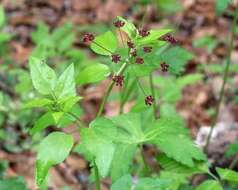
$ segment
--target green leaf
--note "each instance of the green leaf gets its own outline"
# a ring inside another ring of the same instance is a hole
[[[194,160],[201,161],[207,160],[205,156],[199,148],[190,140],[187,129],[184,127],[184,123],[182,122],[180,118],[173,117],[167,118],[161,118],[155,122],[153,124],[147,131],[146,134],[146,139],[151,143],[157,145],[160,149],[162,151],[169,157],[172,158],[178,162],[190,167],[193,167],[195,164]]]
[[[44,107],[50,105],[54,104],[53,103],[53,101],[49,99],[45,98],[40,98],[42,99],[35,99],[28,102],[23,105],[23,109],[29,108],[40,107]]]
[[[228,6],[232,1],[233,0],[216,0],[216,13],[219,15],[223,13]]]
[[[161,29],[159,30],[150,30],[150,35],[146,36],[147,37],[142,37],[138,38],[135,40],[135,44],[140,46],[145,45],[157,43],[165,44],[167,43],[163,41],[159,41],[159,38],[172,31],[171,29]]]
[[[3,6],[0,6],[0,28],[4,26],[5,24],[6,18],[4,8]]]
[[[228,148],[225,153],[225,156],[228,157],[232,156],[238,153],[238,140],[228,146]]]
[[[55,121],[53,117],[51,112],[47,112],[38,119],[36,120],[32,129],[30,129],[30,133],[31,135],[36,133],[37,132],[38,132],[51,125],[54,125],[55,123]]]
[[[143,178],[141,179],[140,179],[136,185],[135,190],[167,190],[169,185],[170,185],[171,181],[170,180],[166,180],[155,178]]]
[[[11,35],[7,33],[0,32],[0,43],[3,43],[9,41],[11,39]]]
[[[71,135],[68,135],[62,132],[53,132],[45,138],[43,140],[40,144],[38,151],[36,165],[36,181],[39,186],[43,183],[48,172],[50,168],[51,167],[64,161],[69,154],[71,149],[73,145],[73,139]]]
[[[49,29],[48,25],[44,24],[46,23],[40,22],[37,25],[36,30],[31,34],[32,40],[35,44],[39,45],[43,45],[49,47],[53,47],[54,45],[54,44],[49,33]]]
[[[98,36],[94,39],[94,43],[91,43],[91,49],[96,53],[102,55],[110,55],[116,51],[117,47],[117,39],[115,35],[111,31],[107,31],[107,32],[102,34]]]
[[[219,183],[219,182],[212,180],[206,180],[206,181],[199,185],[195,190],[223,190],[220,184]]]
[[[34,88],[40,93],[44,95],[51,95],[54,90],[55,85],[56,81],[56,75],[53,69],[52,69],[46,64],[40,60],[34,57],[31,57],[29,62],[30,66],[30,71],[31,77],[33,84]]]
[[[168,157],[164,154],[160,154],[157,158],[157,160],[164,170],[169,171],[169,172],[174,173],[180,174],[188,177],[194,175],[194,174],[207,173],[209,172],[208,166],[206,163],[202,162],[200,162],[196,163],[194,167],[189,167],[178,162]]]
[[[230,182],[233,182],[237,184],[238,182],[238,172],[228,169],[216,168],[216,170],[221,178],[221,179],[226,180]]]
[[[169,71],[174,74],[179,74],[184,70],[184,66],[186,65],[189,60],[193,59],[194,56],[188,51],[187,50],[180,47],[173,47],[162,53],[161,58],[161,60],[169,64]]]
[[[132,165],[133,159],[136,152],[137,146],[136,144],[131,144],[121,143],[117,143],[116,146],[114,154],[113,159],[111,166],[111,170],[110,175],[111,175],[112,181],[114,181],[119,178],[123,175],[129,173],[131,165]]]
[[[74,70],[74,66],[72,63],[71,65],[66,68],[66,69],[61,75],[57,81],[54,91],[56,97],[60,99],[64,97],[73,96],[77,95],[76,94],[75,87]]]
[[[66,112],[70,111],[73,106],[80,100],[83,98],[79,96],[68,96],[70,97],[66,97],[59,100],[58,102],[61,106],[62,111]]]
[[[90,161],[94,161],[91,159],[95,159],[96,164],[99,170],[100,175],[103,177],[107,176],[107,175],[109,171],[115,149],[115,145],[113,143],[111,138],[116,136],[115,135],[115,130],[117,129],[113,128],[113,124],[110,120],[103,118],[97,118],[97,119],[90,123],[90,127],[88,128],[83,128],[80,130],[81,138],[80,149],[84,149],[83,150],[85,157],[90,159]]]
[[[114,183],[112,185],[110,189],[111,190],[131,190],[132,184],[132,177],[128,174],[126,175],[125,175],[120,178]]]
[[[2,179],[0,181],[0,189],[3,190],[27,190],[27,187],[25,182],[23,178],[24,177],[10,177],[12,178]]]
[[[137,29],[133,23],[123,18],[118,16],[117,18],[125,23],[125,25],[120,29],[123,31],[129,36],[129,38],[133,40],[137,35],[138,31],[137,33]]]
[[[82,84],[94,83],[105,79],[110,75],[110,71],[109,67],[103,64],[94,64],[86,67],[80,72],[79,72],[77,77],[76,80],[77,84],[83,85]]]

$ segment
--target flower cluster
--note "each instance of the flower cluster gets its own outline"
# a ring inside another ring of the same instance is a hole
[[[145,100],[145,104],[151,106],[153,104],[154,100],[153,96],[149,95],[150,96],[146,96]]]
[[[167,72],[169,67],[169,65],[164,62],[160,64],[162,72]]]
[[[113,23],[115,27],[120,28],[124,26],[125,24],[126,23],[120,20],[118,20]]]
[[[139,34],[142,38],[143,37],[149,36],[150,32],[146,29],[144,28],[139,30]]]
[[[116,63],[120,62],[121,58],[122,57],[118,54],[112,54],[111,57],[112,62]]]
[[[171,34],[167,34],[163,36],[159,39],[165,41],[166,41],[172,44],[173,45],[177,44],[178,43],[177,39],[175,39]]]
[[[116,75],[114,76],[113,76],[112,80],[115,82],[116,86],[122,86],[124,81],[124,76],[122,75]]]
[[[93,34],[89,33],[86,33],[83,38],[83,42],[86,43],[92,42],[95,38]]]

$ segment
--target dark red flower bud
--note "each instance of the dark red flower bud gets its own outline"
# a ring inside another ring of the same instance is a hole
[[[143,47],[143,51],[146,53],[150,53],[152,51],[152,47]]]
[[[145,37],[149,35],[151,33],[146,29],[144,28],[139,30],[139,35],[143,37]]]
[[[154,98],[150,95],[148,96],[146,96],[145,100],[145,104],[151,106],[153,104],[154,100]]]
[[[169,65],[164,62],[163,63],[162,62],[160,66],[161,66],[162,73],[163,72],[167,72],[169,67]]]
[[[126,23],[120,20],[118,20],[113,23],[115,27],[120,28],[124,26],[125,24]]]
[[[134,49],[130,52],[131,56],[136,57],[137,55],[137,51],[138,50]]]
[[[112,55],[111,56],[112,62],[118,63],[121,59],[121,56],[118,54],[114,54]]]
[[[175,39],[171,34],[167,34],[163,36],[160,38],[160,40],[169,42],[170,43],[173,45],[177,44],[178,43],[177,39]]]
[[[127,41],[127,43],[128,47],[132,49],[133,47],[134,49],[134,45],[131,41]]]
[[[124,77],[125,76],[120,75],[117,75],[113,76],[112,80],[115,82],[116,86],[122,86],[123,85]]]
[[[92,42],[95,38],[93,34],[89,33],[86,33],[83,38],[83,42],[86,43]]]
[[[135,62],[138,64],[143,64],[144,63],[144,59],[140,57],[137,57]]]

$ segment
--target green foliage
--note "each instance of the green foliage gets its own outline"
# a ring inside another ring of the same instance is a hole
[[[236,172],[232,170],[228,169],[216,168],[216,170],[218,173],[221,179],[224,180],[234,183],[238,184],[238,172]]]
[[[227,151],[226,149],[225,156],[228,157],[233,156],[238,153],[238,140],[228,146]]]
[[[216,47],[218,45],[218,41],[213,37],[209,36],[205,36],[203,37],[198,39],[193,42],[193,46],[196,47],[206,47],[206,48],[208,52],[208,53],[212,53],[212,52]]]
[[[5,12],[3,6],[0,6],[0,28],[2,28],[5,24],[6,19]]]
[[[182,6],[181,2],[180,2],[176,0],[155,0],[156,3],[159,9],[159,11],[161,11],[166,14],[173,14],[181,10],[182,10]]]
[[[169,64],[169,71],[174,74],[179,74],[185,69],[183,68],[187,63],[189,61],[194,57],[192,53],[191,53],[185,49],[180,47],[173,47],[169,49],[168,50],[161,54],[161,60],[168,64]]]
[[[216,0],[216,13],[219,15],[223,13],[231,2],[233,1],[231,0]]]
[[[91,44],[91,49],[96,53],[102,55],[110,55],[116,51],[117,47],[117,39],[113,32],[109,31],[105,33],[97,36],[94,40],[94,43]]]
[[[26,190],[28,189],[23,178],[21,177],[10,177],[12,178],[7,178],[2,180],[1,178],[0,181],[0,189],[3,190]]]
[[[38,149],[36,165],[36,181],[38,185],[41,185],[44,181],[50,168],[51,167],[64,161],[70,152],[71,149],[73,145],[73,139],[71,135],[68,135],[62,132],[53,132],[45,138],[43,140],[40,144],[40,145]]]
[[[135,39],[136,38],[138,34],[137,29],[133,23],[132,22],[125,19],[121,17],[118,17],[116,18],[124,22],[126,24],[121,28],[123,32],[124,31],[131,39]]]
[[[132,178],[129,174],[125,175],[120,178],[111,186],[111,190],[133,190],[131,189],[138,190],[146,190],[150,189],[157,190],[166,190],[168,187],[170,183],[170,181],[168,180],[164,180],[157,178],[140,178],[134,186],[132,183]]]
[[[219,182],[212,180],[207,180],[205,181],[196,188],[195,190],[222,190],[222,188],[220,184],[219,183]]]
[[[87,66],[80,72],[78,74],[76,78],[76,82],[81,85],[83,84],[94,83],[103,80],[109,76],[110,75],[110,71],[108,67],[109,66],[107,66],[103,64],[92,64]]]

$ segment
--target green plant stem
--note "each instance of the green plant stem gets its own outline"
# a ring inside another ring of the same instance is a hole
[[[97,117],[100,117],[101,116],[104,109],[104,107],[109,96],[115,83],[113,80],[112,80],[109,85],[107,89],[104,97],[100,106],[99,110],[97,114]],[[119,70],[116,74],[117,75],[121,75],[124,71],[129,63],[129,62],[127,59],[126,62],[121,66]]]
[[[97,165],[96,164],[95,159],[93,162],[94,166],[95,180],[96,190],[100,190],[101,189],[100,184],[100,177]]]
[[[153,106],[154,116],[156,120],[157,117],[157,105],[156,101],[155,92],[153,80],[153,73],[151,72],[149,76],[149,82],[152,96],[154,99]]]
[[[227,80],[229,72],[229,68],[231,63],[231,55],[234,44],[234,40],[235,36],[234,29],[235,29],[238,16],[238,5],[235,12],[235,16],[233,20],[232,26],[232,30],[231,37],[229,42],[228,51],[227,59],[226,63],[223,77],[223,81],[221,89],[219,94],[219,98],[216,106],[214,119],[213,120],[210,131],[209,132],[208,137],[206,141],[206,144],[204,148],[204,151],[207,152],[208,150],[211,139],[212,134],[216,123],[217,123],[218,116],[219,114],[220,108],[224,95],[225,87]]]

